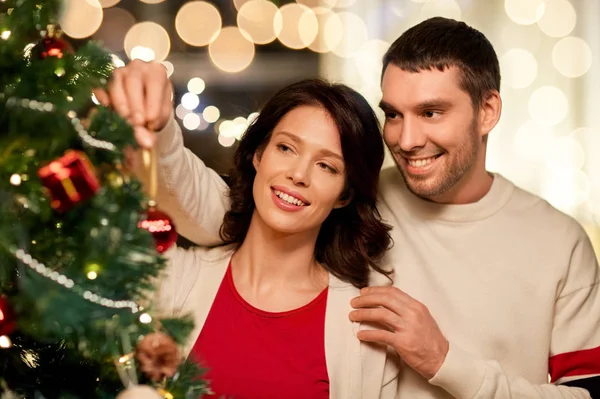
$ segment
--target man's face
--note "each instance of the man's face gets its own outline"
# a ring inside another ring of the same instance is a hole
[[[453,202],[453,198],[464,186],[468,186],[473,170],[478,167],[484,168],[483,158],[485,151],[482,135],[478,127],[478,116],[473,107],[469,94],[460,88],[458,69],[454,67],[441,71],[435,69],[422,71],[415,73],[402,70],[398,67],[390,64],[385,70],[382,81],[383,98],[381,102],[381,109],[385,112],[384,139],[409,189],[417,196],[437,202]]]

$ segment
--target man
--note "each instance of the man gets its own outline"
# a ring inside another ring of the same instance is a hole
[[[394,287],[368,287],[352,303],[351,320],[378,324],[382,328],[358,332],[358,339],[387,344],[398,352],[403,362],[397,395],[401,398],[497,398],[588,398],[600,381],[600,312],[599,267],[587,235],[573,219],[553,209],[548,203],[518,188],[499,175],[485,171],[486,139],[501,115],[500,76],[497,57],[491,44],[481,33],[458,21],[434,17],[406,31],[390,48],[384,58],[381,107],[385,113],[384,138],[398,167],[383,171],[380,183],[382,215],[393,227],[394,245],[384,262],[394,268]],[[98,93],[101,100],[112,105],[136,125],[136,135],[142,145],[157,145],[160,156],[162,193],[158,201],[176,220],[179,232],[197,243],[219,243],[218,229],[228,204],[226,187],[219,177],[182,146],[182,137],[171,116],[169,85],[154,66],[138,63],[117,72],[108,93]],[[150,123],[162,130],[155,137],[142,127]]]

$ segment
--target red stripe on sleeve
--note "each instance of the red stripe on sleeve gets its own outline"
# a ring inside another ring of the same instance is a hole
[[[551,377],[551,383],[563,377],[596,374],[600,374],[600,346],[595,348],[559,354],[558,354],[549,358],[549,370]]]

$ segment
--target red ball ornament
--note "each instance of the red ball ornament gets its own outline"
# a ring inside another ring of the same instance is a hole
[[[0,295],[0,336],[4,335],[8,335],[12,333],[16,328],[16,316],[6,297]]]
[[[65,53],[73,53],[73,49],[69,42],[59,37],[54,36],[50,37],[47,36],[40,41],[35,47],[35,51],[37,55],[40,59],[45,59],[48,57],[62,58]]]
[[[154,239],[156,244],[156,248],[159,253],[162,253],[169,249],[177,240],[177,234],[174,223],[167,214],[154,207],[150,207],[147,213],[146,218],[138,223],[138,227],[146,230],[150,232]]]

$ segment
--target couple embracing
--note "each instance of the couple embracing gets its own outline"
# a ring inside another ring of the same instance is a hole
[[[413,26],[394,42],[384,57],[381,108],[384,112],[383,139],[395,161],[395,167],[380,172],[385,154],[378,120],[363,96],[346,86],[310,79],[281,89],[265,104],[238,144],[229,186],[184,146],[181,131],[172,117],[171,86],[160,65],[136,61],[116,71],[107,91],[97,91],[97,98],[130,120],[141,146],[156,146],[159,157],[159,205],[175,219],[179,232],[200,246],[189,249],[174,248],[167,253],[169,264],[160,282],[156,303],[167,314],[192,314],[196,324],[185,353],[205,365],[215,397],[258,398],[447,398],[470,399],[544,398],[591,398],[600,386],[600,304],[598,262],[582,226],[541,199],[516,187],[502,176],[485,170],[487,137],[501,115],[500,74],[496,52],[483,34],[461,22],[437,17]]]

